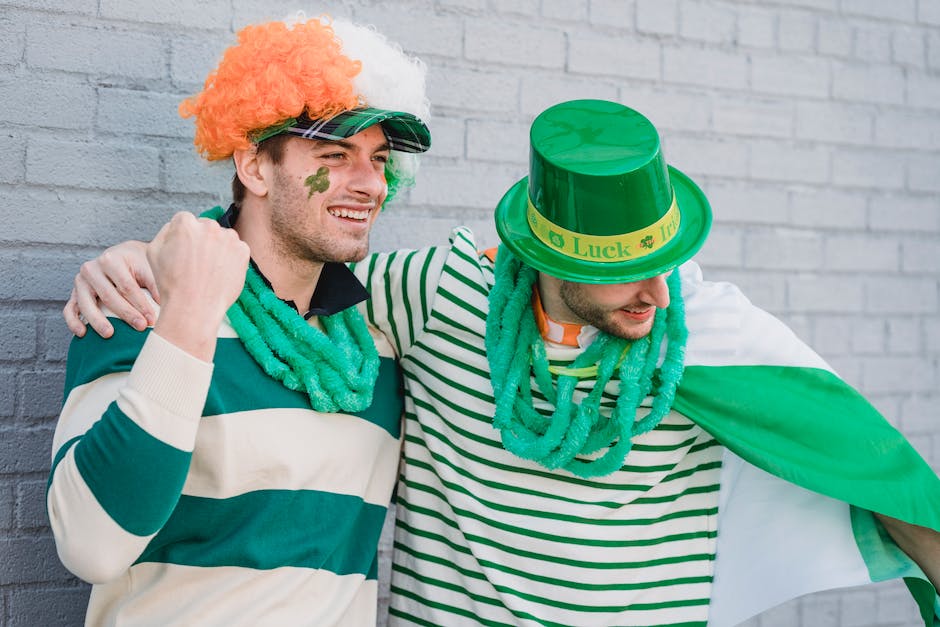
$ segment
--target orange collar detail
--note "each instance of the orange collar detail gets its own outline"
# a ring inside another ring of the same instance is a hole
[[[537,326],[543,339],[554,343],[577,348],[582,346],[579,339],[587,339],[583,334],[586,330],[584,326],[578,324],[557,322],[548,317],[543,308],[537,286],[533,286],[532,306]],[[494,247],[479,252],[495,264],[498,247]],[[588,328],[593,331],[593,326]],[[592,339],[593,334],[589,334]]]
[[[532,306],[538,328],[543,338],[555,343],[573,347],[580,347],[579,339],[584,329],[583,325],[557,322],[548,317],[543,308],[537,286],[533,286]]]

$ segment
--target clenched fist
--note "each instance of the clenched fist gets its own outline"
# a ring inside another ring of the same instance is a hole
[[[249,249],[234,230],[224,228],[214,221],[197,218],[189,213],[181,212],[176,214],[161,230],[147,249],[147,256],[161,300],[161,313],[153,330],[159,335],[197,357],[206,361],[212,360],[217,330],[227,310],[238,297],[242,289],[249,259]]]

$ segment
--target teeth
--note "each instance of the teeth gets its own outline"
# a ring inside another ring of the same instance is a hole
[[[366,210],[352,210],[344,208],[338,208],[334,209],[332,208],[327,210],[329,214],[337,217],[359,220],[365,220],[370,216],[370,211]]]

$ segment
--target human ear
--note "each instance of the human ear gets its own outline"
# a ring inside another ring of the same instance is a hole
[[[267,179],[267,174],[270,170],[262,167],[262,160],[254,145],[250,148],[236,150],[233,154],[236,174],[248,192],[260,197],[266,196],[269,188],[269,183]]]

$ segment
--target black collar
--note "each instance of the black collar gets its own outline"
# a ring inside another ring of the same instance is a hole
[[[307,310],[303,316],[306,320],[314,316],[326,316],[335,314],[366,300],[370,297],[367,290],[344,263],[334,262],[325,262]],[[218,219],[220,225],[227,228],[233,228],[238,216],[238,210],[234,204]],[[266,278],[252,259],[250,263],[268,287],[272,287],[270,281]],[[281,299],[287,304],[299,312],[297,305],[293,301]]]

